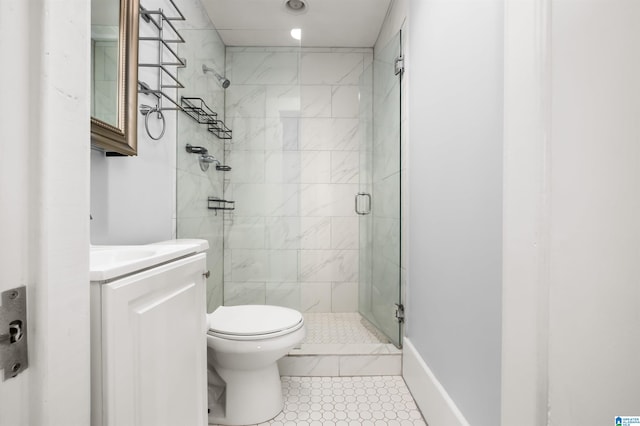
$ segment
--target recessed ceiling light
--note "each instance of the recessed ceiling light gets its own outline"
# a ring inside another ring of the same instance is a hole
[[[290,33],[292,38],[296,39],[297,40],[301,40],[302,34],[302,30],[299,28],[293,28]]]
[[[306,13],[308,9],[307,4],[305,0],[285,0],[284,5],[287,12],[294,14],[299,14]]]

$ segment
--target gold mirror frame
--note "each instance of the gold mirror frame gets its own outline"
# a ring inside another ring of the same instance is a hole
[[[104,122],[91,116],[91,141],[92,145],[111,153],[115,153],[132,156],[137,154],[137,115],[138,63],[138,37],[139,15],[139,0],[120,0],[119,34],[118,49],[118,74],[117,91],[118,109],[117,113],[118,121],[117,127]]]

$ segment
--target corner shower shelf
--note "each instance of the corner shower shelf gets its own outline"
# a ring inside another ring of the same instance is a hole
[[[221,210],[230,211],[235,210],[235,201],[224,200],[217,197],[208,197],[208,209],[213,210]]]
[[[212,133],[219,139],[228,140],[232,139],[232,130],[227,127],[222,120],[218,120],[214,123],[209,123],[208,127],[208,131]]]
[[[200,124],[208,124],[217,120],[217,113],[211,110],[201,98],[189,97],[181,97],[181,105],[183,112],[184,112]]]
[[[200,124],[206,124],[208,131],[212,133],[220,139],[231,139],[232,135],[232,131],[225,125],[223,121],[217,119],[218,114],[211,110],[206,104],[203,99],[195,97],[181,97],[181,110],[193,119]]]

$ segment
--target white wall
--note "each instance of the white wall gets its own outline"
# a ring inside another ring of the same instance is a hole
[[[422,1],[410,1],[409,27],[410,133],[409,217],[410,222],[406,334],[426,364],[469,422],[478,426],[498,424],[500,419],[502,218],[502,85],[503,5],[501,1]],[[426,420],[430,422],[429,410],[423,407]]]
[[[549,183],[548,170],[548,122],[549,74],[548,52],[550,40],[547,23],[550,13],[547,0],[514,1],[508,0],[505,9],[505,73],[504,80],[505,104],[504,130],[503,257],[502,398],[502,425],[517,424],[523,426],[534,426],[547,424],[548,361],[547,348],[549,277],[548,223],[549,209],[547,191]]]
[[[91,150],[91,214],[93,218],[91,222],[91,244],[142,244],[171,239],[174,235],[175,187],[175,113],[165,113],[167,117],[167,134],[159,141],[150,141],[145,132],[139,129],[138,152],[137,157],[106,157],[101,151]],[[144,117],[139,117],[139,126],[144,126]]]
[[[636,357],[640,349],[640,318],[638,311],[640,270],[637,259],[640,231],[637,218],[640,212],[640,129],[638,118],[640,114],[640,49],[640,4],[628,1],[552,1],[509,2],[507,10],[506,102],[510,106],[505,124],[505,236],[505,302],[503,424],[578,424],[591,425],[614,424],[614,416],[640,414],[639,370]]]
[[[639,260],[640,234],[640,55],[640,3],[631,1],[589,1],[575,2],[560,0],[552,2],[551,104],[550,199],[551,208],[550,231],[549,374],[549,400],[552,424],[571,424],[599,425],[609,423],[617,415],[640,415],[640,369],[637,362],[640,349],[640,264]]]

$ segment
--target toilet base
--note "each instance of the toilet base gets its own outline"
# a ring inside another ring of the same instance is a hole
[[[218,365],[212,365],[216,373],[225,383],[224,395],[220,406],[215,410],[211,410],[208,418],[209,424],[217,424],[235,426],[261,423],[270,420],[279,414],[283,408],[283,401],[280,377],[277,362],[259,369],[245,370],[234,370],[222,368]]]

